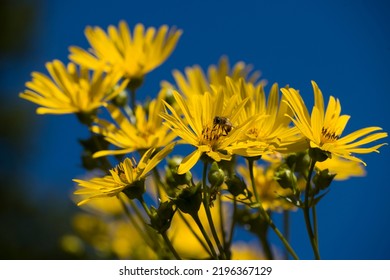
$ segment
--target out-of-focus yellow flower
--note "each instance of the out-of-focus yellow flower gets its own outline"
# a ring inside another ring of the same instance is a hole
[[[336,174],[335,180],[346,180],[352,177],[360,177],[365,176],[366,172],[363,164],[359,162],[347,160],[336,156],[331,157],[326,160],[322,162],[317,162],[315,166],[321,170],[328,169],[331,174]]]
[[[88,26],[85,31],[87,39],[91,46],[91,50],[87,51],[75,46],[70,47],[70,54],[69,58],[74,62],[92,69],[103,69],[109,72],[117,72],[121,75],[128,78],[142,79],[144,75],[161,65],[169,56],[176,46],[177,42],[183,32],[174,28],[169,29],[166,25],[161,26],[158,30],[152,27],[146,28],[141,24],[136,24],[132,35],[127,24],[125,21],[120,21],[118,29],[115,26],[109,25],[107,33],[99,27],[92,27]]]
[[[188,223],[188,226],[181,217],[177,213],[173,219],[168,234],[173,245],[180,255],[182,257],[186,259],[205,259],[210,257],[205,249],[200,242],[192,232],[189,227],[190,226],[201,240],[206,244],[206,242],[199,228],[190,215],[183,214],[183,215]],[[205,211],[203,207],[201,207],[198,213],[201,221],[203,221],[203,225],[210,239],[212,239],[212,234],[209,226],[207,222],[207,217]],[[215,203],[214,207],[210,208],[211,214],[215,225],[220,225],[219,207],[219,203]],[[218,231],[220,240],[222,240],[221,232]]]
[[[234,243],[232,247],[232,260],[264,260],[266,259],[261,249],[258,245],[253,242],[251,242],[247,243],[243,241],[239,241],[235,243]]]
[[[127,157],[123,162],[119,163],[116,167],[110,170],[110,174],[102,178],[93,178],[87,181],[76,179],[72,180],[77,183],[82,188],[75,191],[74,194],[78,195],[87,196],[77,204],[81,205],[94,198],[111,197],[116,196],[123,191],[129,188],[135,187],[136,183],[144,179],[149,172],[162,160],[171,152],[175,144],[171,143],[153,156],[155,149],[150,149],[144,153],[138,165]]]
[[[97,70],[91,75],[88,69],[81,67],[78,72],[75,64],[70,63],[66,66],[58,60],[55,60],[46,64],[46,67],[51,77],[50,78],[44,74],[37,72],[32,73],[33,81],[25,83],[27,88],[24,92],[20,94],[20,97],[42,106],[37,109],[37,114],[47,114],[90,113],[110,100],[118,95],[126,86],[129,80],[123,80],[118,87],[117,85],[122,77],[119,73],[107,74]]]
[[[341,106],[339,100],[331,96],[327,107],[325,111],[322,92],[314,81],[311,82],[314,90],[315,103],[312,112],[310,116],[303,100],[298,91],[292,88],[286,89],[281,89],[286,99],[287,104],[292,110],[295,118],[291,118],[296,126],[306,138],[310,147],[317,148],[343,158],[360,162],[366,165],[362,160],[352,155],[355,154],[364,154],[374,152],[379,152],[378,149],[385,144],[380,144],[370,147],[362,147],[362,146],[384,138],[389,135],[384,132],[377,132],[383,129],[379,127],[369,127],[358,130],[343,137],[341,135],[345,128],[350,116],[346,115],[341,115]]]
[[[142,106],[138,105],[135,109],[135,124],[130,121],[129,117],[122,113],[118,107],[108,104],[107,108],[111,116],[115,123],[113,123],[100,119],[96,121],[96,125],[91,128],[93,132],[103,135],[108,142],[120,148],[119,150],[108,150],[100,151],[94,154],[95,157],[110,155],[124,154],[132,152],[136,150],[145,150],[151,148],[157,148],[164,147],[173,141],[176,135],[170,131],[168,127],[162,124],[162,120],[159,115],[163,109],[162,99],[159,97],[149,103],[147,113]]]
[[[291,111],[287,105],[283,102],[279,102],[279,92],[278,85],[274,84],[271,89],[267,100],[262,84],[256,86],[251,83],[247,83],[242,78],[235,82],[231,78],[226,78],[226,94],[230,95],[239,94],[242,99],[249,98],[248,102],[245,105],[245,110],[241,110],[241,116],[244,121],[255,115],[263,115],[256,122],[252,122],[247,128],[245,135],[241,142],[234,146],[235,149],[233,153],[241,155],[243,154],[251,156],[260,156],[277,152],[289,152],[293,151],[292,147],[298,147],[302,140],[298,129],[290,126],[291,120],[288,116],[291,115]]]
[[[106,259],[116,258],[123,259],[157,259],[156,255],[145,242],[145,241],[130,223],[106,213],[106,215],[102,214],[96,215],[88,213],[78,213],[73,217],[72,225],[77,237],[75,235],[71,240],[69,237],[63,238],[62,242],[63,248],[69,251],[75,247],[75,241],[81,240],[93,248],[97,256]],[[106,200],[107,204],[113,200]]]
[[[254,164],[254,168],[253,168],[256,190],[258,194],[263,207],[266,210],[276,211],[289,210],[294,209],[294,206],[283,198],[292,194],[292,190],[288,189],[282,188],[279,184],[274,178],[275,174],[275,169],[271,166],[267,168],[263,166]],[[241,165],[237,167],[238,174],[239,174],[243,177],[247,184],[251,183],[248,167],[247,167]]]
[[[189,96],[195,94],[203,94],[206,92],[212,93],[211,86],[209,85],[217,86],[226,85],[226,76],[230,77],[232,80],[237,81],[242,78],[249,83],[256,84],[265,84],[265,80],[258,81],[261,74],[258,70],[250,74],[253,66],[248,65],[241,61],[235,64],[231,70],[227,57],[223,56],[220,60],[218,65],[212,65],[208,67],[207,77],[200,66],[196,65],[192,67],[185,68],[185,75],[176,69],[173,74],[177,87],[178,91],[182,93],[186,96]],[[162,86],[172,88],[173,86],[165,82]]]
[[[238,141],[240,136],[245,130],[250,121],[241,124],[239,121],[240,112],[243,110],[246,100],[240,101],[238,95],[227,97],[221,87],[216,94],[205,93],[204,95],[191,95],[184,99],[178,92],[174,91],[173,94],[178,106],[184,117],[184,118],[171,106],[167,102],[164,103],[167,109],[172,114],[162,113],[161,116],[172,130],[176,134],[181,138],[183,143],[189,144],[197,148],[196,150],[184,158],[178,169],[178,174],[184,174],[192,168],[204,154],[218,162],[222,160],[230,160],[232,156],[226,152],[229,146],[233,145]]]

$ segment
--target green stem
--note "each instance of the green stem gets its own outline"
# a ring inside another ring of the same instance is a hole
[[[247,158],[251,182],[256,201],[258,205],[258,209],[259,209],[262,215],[271,228],[272,228],[284,245],[289,253],[291,254],[293,258],[297,260],[299,259],[297,255],[289,243],[273,222],[266,211],[265,211],[259,198],[259,196],[256,189],[255,184],[253,168],[254,159]]]
[[[314,235],[317,246],[317,248],[319,248],[318,239],[318,229],[317,216],[316,205],[313,205],[312,207],[312,211],[313,223]]]
[[[152,215],[149,208],[142,197],[138,199],[138,200],[141,204],[143,208],[148,216],[148,217],[152,217],[150,216]]]
[[[271,250],[269,242],[268,243],[267,233],[263,234],[261,233],[258,235],[262,245],[265,255],[268,260],[273,260],[273,254]]]
[[[144,231],[149,236],[150,240],[152,240],[155,246],[153,248],[154,251],[157,252],[157,250],[160,246],[159,245],[158,239],[156,239],[156,236],[154,230],[153,232],[149,230],[151,228],[144,227]],[[141,213],[139,209],[135,204],[133,200],[129,200],[129,203],[134,212],[137,216],[140,221],[142,221],[144,226],[146,225],[145,219],[143,214]],[[144,233],[142,234],[145,235]]]
[[[119,200],[126,215],[129,219],[129,220],[134,227],[138,233],[144,240],[147,245],[152,249],[154,249],[151,240],[147,239],[148,235],[145,235],[145,234],[140,226],[137,222],[133,215],[130,212],[125,202],[122,197],[118,196],[118,200]],[[150,236],[149,237],[150,239]]]
[[[166,233],[167,232],[162,232],[161,234],[166,244],[177,260],[181,260],[181,258],[177,252],[174,248],[171,242]]]
[[[225,227],[224,220],[223,209],[223,205],[221,197],[218,197],[219,210],[220,222],[220,228],[222,235],[222,241],[223,247],[224,252],[227,252],[225,251],[226,247],[226,240]]]
[[[304,205],[303,209],[306,226],[312,248],[316,259],[319,260],[320,256],[317,244],[316,238],[313,232],[313,229],[311,223],[310,215],[309,196],[310,188],[311,184],[310,183],[312,174],[314,170],[315,164],[316,162],[313,160],[311,160],[308,176],[306,184]]]
[[[210,194],[206,184],[207,170],[207,163],[205,160],[204,164],[203,175],[203,182],[202,186],[203,192],[203,203],[211,231],[214,239],[219,251],[222,258],[222,259],[226,259],[224,249],[221,244],[214,224],[210,209]]]
[[[233,240],[235,226],[237,221],[236,217],[237,215],[237,200],[235,196],[234,195],[233,204],[232,222],[230,226],[229,236],[229,240],[228,238],[226,249],[227,247],[227,252],[230,252],[230,248]]]
[[[157,201],[162,197],[161,195],[160,186],[163,187],[163,184],[160,178],[157,168],[153,168],[153,172],[155,183],[155,187],[156,191]]]
[[[218,259],[218,256],[211,241],[200,220],[198,214],[194,215],[191,215],[197,225],[201,231],[211,251],[212,256],[214,259]]]
[[[283,227],[284,235],[287,241],[289,240],[290,234],[290,215],[289,211],[285,210],[283,213]],[[285,254],[285,259],[288,259],[288,252],[286,249]]]
[[[180,217],[188,228],[198,241],[208,254],[212,257],[212,254],[210,250],[207,246],[207,245],[195,231],[194,229],[185,217],[181,211],[178,211]]]
[[[134,90],[130,90],[131,106],[132,111],[135,112],[136,100],[136,91]]]
[[[175,257],[176,259],[181,260],[180,256],[178,254],[174,248],[171,242],[166,234],[166,232],[159,232],[162,236],[164,240],[166,245],[167,245],[169,249]],[[152,216],[152,214],[149,208],[145,202],[142,197],[138,199],[148,216],[150,219]]]

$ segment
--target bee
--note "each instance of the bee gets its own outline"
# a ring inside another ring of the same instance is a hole
[[[216,129],[220,128],[222,131],[222,136],[227,136],[228,134],[234,127],[228,118],[226,117],[215,116],[213,120],[213,129]]]

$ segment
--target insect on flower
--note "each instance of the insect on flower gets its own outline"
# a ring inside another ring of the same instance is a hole
[[[222,132],[222,136],[227,136],[228,134],[234,127],[228,118],[226,117],[215,116],[213,120],[213,131],[214,129],[218,129],[220,128]]]

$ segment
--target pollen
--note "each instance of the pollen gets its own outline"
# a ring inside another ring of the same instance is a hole
[[[222,131],[215,126],[206,125],[202,130],[201,141],[202,144],[208,144],[212,146],[213,146],[217,143],[221,136],[223,136]]]

